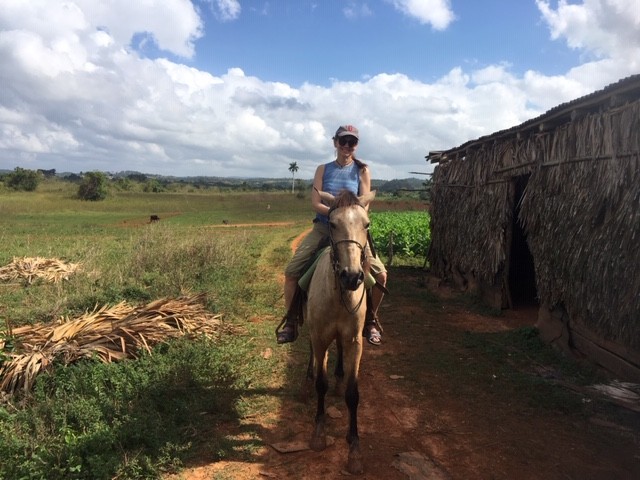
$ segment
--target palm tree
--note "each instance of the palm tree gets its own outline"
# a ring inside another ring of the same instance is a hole
[[[298,170],[298,167],[297,162],[291,162],[288,169],[292,174],[292,193],[294,193],[295,187],[295,182],[294,177],[295,179],[295,174]]]

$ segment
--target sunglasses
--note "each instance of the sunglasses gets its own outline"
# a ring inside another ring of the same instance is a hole
[[[358,143],[358,139],[352,136],[347,136],[343,137],[339,137],[338,140],[340,146],[343,146],[348,145],[349,147],[353,147],[357,145]]]

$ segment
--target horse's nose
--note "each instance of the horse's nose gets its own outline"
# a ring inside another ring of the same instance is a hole
[[[364,272],[360,270],[353,272],[346,268],[340,272],[339,278],[342,285],[345,289],[354,291],[361,285],[364,280]]]

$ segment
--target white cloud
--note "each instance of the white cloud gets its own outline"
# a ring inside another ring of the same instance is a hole
[[[390,3],[397,9],[407,15],[416,19],[423,24],[430,24],[436,30],[445,30],[455,18],[455,16],[450,5],[450,0],[385,0]]]
[[[52,48],[78,42],[82,44],[87,37],[95,34],[96,30],[101,30],[108,34],[117,44],[125,47],[130,44],[135,34],[146,34],[161,49],[185,57],[191,57],[194,52],[194,42],[202,36],[202,25],[201,20],[191,2],[184,0],[112,0],[108,2],[93,0],[76,0],[72,1],[52,0],[3,0],[0,16],[0,31],[25,31],[42,38],[43,43]]]
[[[241,12],[241,6],[239,0],[204,0],[211,4],[212,9],[219,19],[223,21],[230,21],[234,20],[238,18]],[[264,9],[268,8],[265,5]]]
[[[565,39],[569,47],[581,50],[598,58],[627,59],[636,70],[640,70],[640,3],[636,0],[584,0],[579,4],[569,4],[564,0],[560,0],[557,4],[557,8],[553,9],[548,0],[536,0],[537,5],[542,14],[544,20],[548,25],[553,39]]]
[[[296,88],[281,82],[264,81],[235,67],[218,76],[175,61],[143,58],[128,46],[136,33],[146,32],[161,48],[186,57],[193,53],[193,42],[202,32],[202,22],[192,4],[185,0],[112,0],[106,10],[101,0],[1,0],[0,19],[0,168],[55,168],[59,171],[111,171],[134,170],[152,174],[288,177],[288,164],[295,160],[300,167],[299,178],[311,178],[317,164],[330,159],[333,153],[331,137],[339,124],[353,123],[361,129],[360,157],[371,164],[375,178],[404,178],[412,171],[426,171],[424,156],[431,150],[449,148],[478,137],[519,124],[559,104],[591,92],[638,70],[638,39],[632,34],[639,18],[626,1],[588,0],[574,8],[561,1],[554,10],[547,1],[538,0],[538,6],[553,35],[594,57],[562,75],[550,76],[531,70],[517,77],[505,62],[474,70],[455,67],[429,84],[403,74],[378,73],[363,81],[335,81],[329,86],[306,84]],[[425,2],[395,2],[396,6],[441,26],[446,23],[426,15]],[[231,16],[240,14],[238,2],[222,2]],[[441,18],[453,19],[447,2],[440,2]]]
[[[373,13],[369,7],[367,3],[358,4],[357,2],[353,1],[349,1],[343,9],[343,13],[347,18],[352,19],[371,16]]]

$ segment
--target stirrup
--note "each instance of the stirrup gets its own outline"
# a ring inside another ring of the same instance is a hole
[[[364,322],[365,329],[372,326],[374,327],[381,332],[382,334],[384,330],[377,315],[378,314],[373,314],[368,310],[367,310],[365,318],[365,324]]]
[[[281,344],[293,342],[297,339],[298,333],[297,323],[294,319],[289,319],[287,315],[285,315],[279,325],[277,326],[275,331],[276,335],[276,340],[278,344]]]

